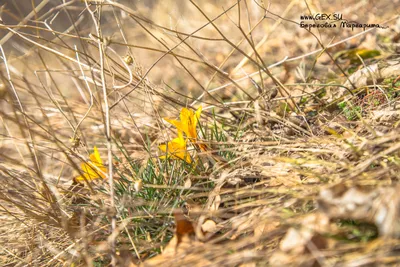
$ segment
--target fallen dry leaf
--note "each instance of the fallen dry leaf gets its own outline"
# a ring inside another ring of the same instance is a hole
[[[276,221],[272,221],[268,220],[269,221],[265,221],[261,222],[255,226],[254,231],[254,236],[256,239],[260,239],[263,235],[273,231],[274,230],[280,225],[280,222]]]
[[[177,255],[181,253],[189,250],[195,246],[202,243],[196,241],[194,226],[185,216],[181,210],[176,210],[174,213],[176,229],[174,236],[170,241],[161,254],[153,258],[147,260],[140,266],[156,266],[161,265],[165,266],[165,263],[169,261],[174,260]]]
[[[184,184],[184,188],[186,189],[190,189],[192,185],[191,179],[189,178],[187,178]]]
[[[347,219],[360,220],[372,223],[374,223],[377,227],[381,236],[390,236],[395,237],[400,236],[400,221],[399,217],[400,203],[400,196],[398,193],[400,189],[400,185],[393,187],[381,187],[372,190],[358,186],[349,187],[343,184],[337,184],[337,185],[321,191],[319,196],[318,203],[319,210],[325,213],[330,219]]]
[[[208,220],[204,222],[201,227],[202,231],[207,233],[211,233],[216,231],[217,227],[216,228],[216,224],[215,222],[211,220]]]

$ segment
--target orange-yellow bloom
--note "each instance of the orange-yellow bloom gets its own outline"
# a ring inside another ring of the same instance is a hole
[[[88,162],[84,162],[81,164],[81,168],[84,174],[75,178],[75,181],[82,183],[86,180],[91,181],[100,178],[105,179],[107,170],[103,163],[97,148],[98,147],[94,146],[94,152],[90,155],[90,159]]]
[[[168,154],[159,158],[164,159],[169,155],[171,158],[180,159],[181,159],[187,162],[187,163],[191,163],[191,159],[189,153],[187,152],[187,148],[186,141],[183,136],[182,132],[178,130],[178,137],[173,139],[165,145],[165,144],[159,146],[160,150]]]
[[[186,137],[194,141],[197,139],[197,134],[196,127],[200,117],[202,111],[202,107],[200,106],[194,113],[193,110],[191,110],[183,107],[180,113],[180,121],[176,120],[168,119],[164,119],[168,122],[172,124],[177,128],[178,132],[180,131],[186,134]]]

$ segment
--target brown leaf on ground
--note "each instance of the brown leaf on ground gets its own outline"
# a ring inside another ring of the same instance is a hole
[[[390,236],[395,237],[400,236],[400,222],[399,217],[400,201],[400,197],[398,193],[400,189],[399,185],[395,187],[381,187],[373,190],[357,186],[349,187],[343,184],[338,184],[322,191],[321,190],[318,201],[319,210],[323,212],[331,219],[348,219],[365,221],[376,225],[379,230],[380,235],[385,236]]]
[[[141,266],[157,266],[161,264],[165,267],[166,262],[172,261],[176,259],[178,255],[190,250],[197,245],[202,244],[196,240],[194,226],[192,222],[187,219],[181,210],[175,210],[174,213],[176,228],[174,236],[170,241],[161,254],[144,262]]]
[[[212,220],[208,220],[204,222],[201,227],[202,231],[206,232],[207,233],[213,232],[217,230],[217,226],[215,222]]]
[[[315,213],[307,216],[302,219],[300,228],[289,228],[286,234],[279,244],[279,249],[272,255],[270,263],[274,266],[280,266],[288,264],[293,265],[294,263],[298,266],[324,266],[322,254],[320,250],[326,249],[329,245],[328,241],[322,234],[329,232],[329,219],[325,214]]]
[[[174,212],[175,221],[176,225],[176,234],[178,241],[177,246],[179,245],[182,240],[183,237],[187,235],[193,235],[194,233],[194,228],[192,222],[191,222],[187,219],[186,218],[181,210],[178,210]]]

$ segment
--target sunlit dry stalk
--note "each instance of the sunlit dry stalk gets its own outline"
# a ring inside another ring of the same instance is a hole
[[[43,8],[48,4],[50,0],[42,0],[37,7],[28,14],[17,26],[16,31],[18,30],[18,26],[22,26],[27,22],[34,16]],[[13,33],[14,32],[8,32],[0,41],[0,46],[3,45],[12,37]]]
[[[29,124],[27,119],[25,116],[25,111],[22,104],[18,93],[14,85],[12,80],[11,75],[7,61],[2,45],[0,45],[0,48],[5,65],[7,73],[8,81],[12,89],[14,96],[17,101],[17,103],[24,119],[25,126],[28,130],[28,133],[30,141],[30,146],[27,141],[26,143],[27,147],[31,154],[33,155],[34,159],[34,165],[36,170],[36,174],[40,176],[39,177],[43,178],[42,177],[40,169],[40,165],[37,156],[32,134],[30,130]],[[21,133],[25,133],[24,132],[22,128],[22,125],[18,124],[20,128]],[[38,184],[37,186],[36,184],[37,188],[39,188]]]
[[[229,40],[209,18],[205,13],[194,1],[190,0],[190,1],[199,11],[211,24],[230,46],[235,47],[235,49],[246,57],[252,62],[266,73],[272,80],[277,86],[282,96],[288,96],[290,101],[286,101],[290,107],[292,111],[296,111],[296,104],[291,97],[288,91],[285,87],[278,79],[274,77],[259,55],[255,52],[258,56],[259,59],[261,59],[261,65],[255,60],[250,57],[241,49]],[[247,40],[247,37],[245,33],[244,36]],[[248,42],[250,43],[249,39]],[[238,28],[241,29],[241,27]],[[242,32],[243,34],[243,29]]]
[[[169,48],[160,40],[153,34],[140,22],[140,18],[134,15],[134,12],[130,9],[120,4],[113,2],[107,1],[106,3],[117,7],[121,9],[130,14],[131,17],[147,32],[162,45],[167,48],[167,50],[164,55],[161,56],[146,72],[141,79],[136,85],[136,86],[123,96],[111,106],[111,108],[115,107],[118,103],[120,101],[131,93],[140,85],[142,81],[148,74],[156,65],[162,59],[168,54],[169,54],[183,43],[190,37],[210,24],[210,22],[201,27],[200,27],[191,34],[186,34],[186,37],[181,40],[178,44],[171,48]],[[208,92],[202,85],[195,77],[178,58],[175,54],[172,54],[180,64],[196,82],[205,92],[204,93],[209,95],[212,98],[218,102],[214,97],[208,93]],[[234,81],[223,72],[216,67],[203,61],[209,67],[213,69],[221,74],[228,79],[251,98],[253,98]],[[235,4],[230,7],[224,12],[211,21],[211,22],[217,20],[221,16],[237,5]],[[178,32],[175,33],[179,36]]]
[[[88,10],[92,17],[93,22],[95,26],[97,35],[101,38],[98,41],[98,45],[100,64],[100,73],[102,85],[103,92],[103,97],[105,113],[105,121],[106,135],[108,155],[108,178],[110,190],[110,205],[113,210],[113,214],[111,214],[111,228],[112,232],[109,240],[111,249],[112,266],[116,266],[116,261],[115,254],[116,250],[115,243],[117,233],[115,233],[116,229],[116,209],[114,201],[114,182],[113,175],[112,152],[111,130],[110,119],[110,109],[108,101],[108,96],[106,84],[105,71],[105,66],[104,59],[106,44],[102,42],[102,32],[100,23],[101,19],[102,11],[101,13],[102,6],[96,6],[97,19],[94,11],[92,11],[88,4],[89,3],[85,0],[86,6]]]

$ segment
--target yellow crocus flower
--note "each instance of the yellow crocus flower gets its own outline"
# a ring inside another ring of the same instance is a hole
[[[191,110],[183,107],[180,113],[180,121],[176,120],[168,119],[165,118],[166,121],[174,125],[177,129],[177,130],[182,132],[186,134],[186,137],[190,139],[191,141],[195,141],[197,138],[197,134],[196,127],[200,117],[202,111],[202,107],[200,106],[194,113],[193,110]]]
[[[101,178],[104,179],[106,178],[106,174],[107,170],[103,163],[97,148],[98,147],[94,146],[94,152],[89,156],[90,160],[88,162],[84,162],[81,164],[81,168],[83,172],[83,175],[76,177],[75,180],[77,182],[82,183],[86,180],[90,182],[90,181]]]
[[[191,163],[191,159],[189,153],[187,152],[187,148],[186,141],[183,136],[182,132],[178,130],[178,137],[165,144],[159,146],[159,149],[164,152],[168,154],[159,158],[164,159],[169,155],[171,158],[180,159],[181,159],[187,162],[187,163]]]

